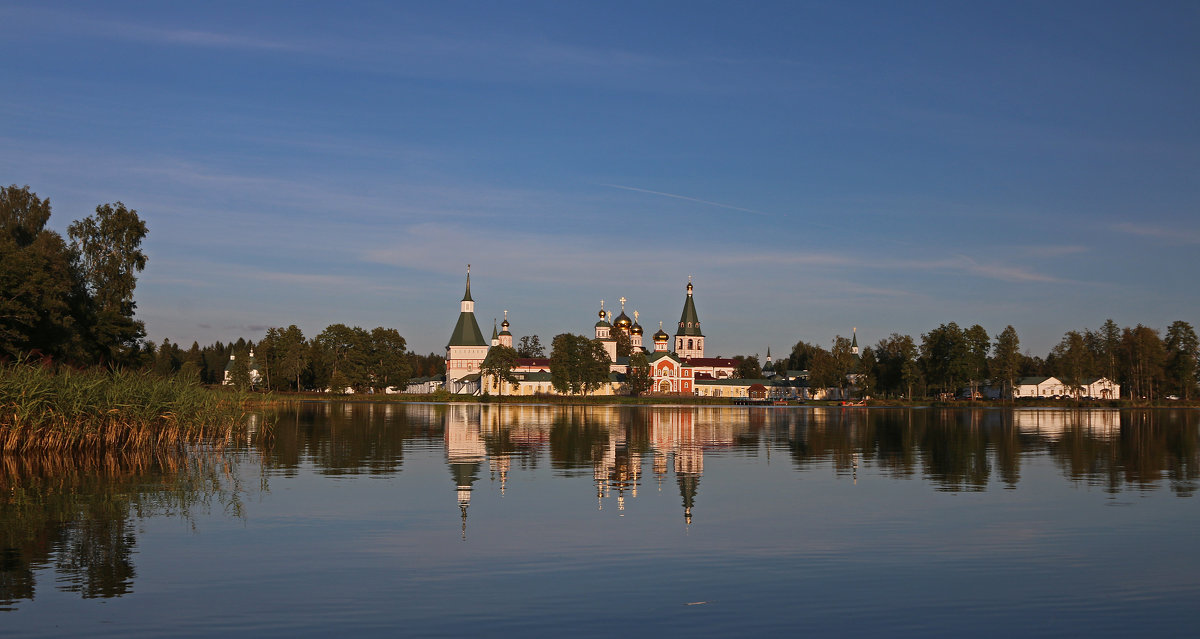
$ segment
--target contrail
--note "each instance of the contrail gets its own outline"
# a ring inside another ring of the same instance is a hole
[[[621,185],[602,183],[602,186],[636,192],[651,194],[683,200],[754,214],[768,215],[764,212],[701,199],[687,196]]]

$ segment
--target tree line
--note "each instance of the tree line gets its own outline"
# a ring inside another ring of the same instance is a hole
[[[1151,400],[1174,396],[1189,400],[1197,395],[1197,381],[1200,376],[1200,341],[1190,323],[1176,320],[1163,332],[1140,324],[1121,328],[1110,318],[1097,330],[1069,330],[1044,358],[1021,352],[1019,336],[1011,325],[992,336],[979,324],[964,328],[951,321],[921,335],[919,343],[910,336],[895,333],[863,349],[859,357],[853,356],[850,339],[837,335],[828,349],[801,341],[794,345],[787,359],[779,363],[792,370],[807,370],[811,387],[843,387],[853,384],[861,393],[889,397],[929,397],[969,390],[973,396],[984,384],[999,385],[1008,392],[1021,377],[1054,376],[1073,389],[1081,389],[1089,379],[1105,377],[1121,385],[1125,397]]]
[[[253,386],[274,391],[298,391],[331,389],[339,392],[349,388],[357,392],[380,392],[389,387],[403,388],[410,378],[442,375],[445,371],[444,357],[433,353],[422,355],[406,350],[406,340],[394,329],[379,327],[369,330],[338,323],[329,326],[309,340],[297,326],[271,327],[257,343],[241,338],[226,345],[219,341],[204,347],[195,342],[186,350],[166,339],[158,346],[150,345],[154,371],[166,375],[181,373],[194,376],[205,384],[221,384],[225,382],[226,366],[230,367],[230,384],[241,387]],[[252,351],[259,378],[256,383],[251,375],[249,358]]]

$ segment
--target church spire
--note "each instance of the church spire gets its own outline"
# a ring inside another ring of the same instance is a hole
[[[467,265],[466,285],[464,297],[462,301],[466,302],[473,301],[470,290],[470,264]]]

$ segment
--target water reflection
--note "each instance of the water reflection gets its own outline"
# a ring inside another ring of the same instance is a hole
[[[1195,491],[1198,471],[1197,416],[1194,411],[944,409],[694,408],[499,406],[458,404],[425,415],[442,421],[447,460],[455,483],[464,531],[470,495],[485,463],[503,493],[515,457],[519,468],[532,468],[544,456],[561,477],[580,477],[590,471],[599,510],[611,501],[619,513],[630,499],[636,499],[647,470],[659,488],[672,474],[679,490],[684,521],[691,524],[707,454],[770,455],[772,450],[786,451],[800,472],[827,465],[857,481],[859,473],[873,470],[893,479],[923,479],[940,491],[983,491],[994,485],[1012,490],[1020,483],[1022,462],[1032,456],[1049,456],[1070,480],[1103,487],[1110,492],[1153,489],[1165,481],[1176,495],[1189,496]]]
[[[242,516],[241,489],[232,471],[234,460],[231,453],[195,452],[191,454],[36,454],[0,457],[0,610],[12,610],[15,602],[34,599],[39,575],[46,575],[52,568],[54,588],[64,592],[77,593],[85,599],[118,597],[131,592],[136,572],[133,561],[136,548],[135,521],[147,517],[170,516],[190,520],[193,512],[217,504],[230,517]]]
[[[262,471],[264,500],[267,478],[312,475],[340,478],[360,475],[407,478],[405,459],[435,461],[449,522],[457,515],[461,538],[466,539],[473,494],[482,489],[505,493],[546,489],[514,480],[524,474],[549,475],[568,485],[566,499],[588,500],[605,517],[626,515],[646,491],[679,490],[671,507],[686,527],[705,521],[705,493],[742,480],[735,471],[704,476],[715,460],[732,460],[715,468],[784,462],[794,473],[829,472],[852,488],[865,477],[917,482],[939,491],[981,491],[1018,488],[1034,462],[1056,469],[1064,481],[1117,493],[1167,488],[1180,498],[1194,495],[1200,470],[1197,410],[904,409],[785,407],[670,407],[375,404],[365,403],[308,403],[278,416],[271,450],[183,456],[0,457],[0,605],[34,599],[39,576],[54,571],[54,588],[86,598],[118,597],[133,591],[138,519],[163,516],[190,518],[192,511],[217,505],[225,516],[241,517],[246,488],[239,484],[236,464],[247,464],[247,477]],[[736,488],[751,496],[754,485]]]

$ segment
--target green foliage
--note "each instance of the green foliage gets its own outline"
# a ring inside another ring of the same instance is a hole
[[[0,189],[0,356],[18,357],[34,349],[55,357],[72,356],[78,345],[79,318],[85,294],[76,266],[75,256],[58,233],[44,229],[51,213],[49,201],[38,198],[29,188],[13,185]]]
[[[996,336],[991,364],[992,376],[1003,384],[1005,396],[1011,398],[1011,393],[1014,381],[1020,376],[1021,355],[1019,338],[1014,327],[1009,325]]]
[[[757,354],[748,356],[735,356],[733,359],[737,362],[734,373],[734,377],[742,379],[762,379],[763,374],[759,362]]]
[[[230,384],[240,391],[246,391],[250,390],[253,382],[252,375],[250,370],[248,354],[245,352],[236,352],[231,362],[230,377]]]
[[[1122,333],[1121,343],[1119,347],[1121,366],[1126,372],[1132,399],[1156,399],[1156,392],[1159,388],[1167,355],[1158,331],[1139,324],[1134,328],[1125,328]]]
[[[636,397],[649,390],[652,386],[653,380],[650,374],[650,367],[646,353],[638,351],[631,356],[625,382],[625,390],[632,396]]]
[[[632,343],[630,335],[623,330],[613,328],[612,335],[616,343],[616,351],[617,357],[629,357],[632,352]]]
[[[144,324],[134,319],[136,304],[133,299],[137,273],[144,269],[148,259],[139,247],[148,229],[135,211],[118,202],[97,206],[95,215],[72,223],[68,229],[72,249],[79,258],[79,269],[89,300],[85,325],[89,328],[85,343],[95,361],[117,365],[135,365],[140,341],[145,335]]]
[[[516,348],[519,358],[545,358],[545,350],[538,335],[526,336],[521,337]]]
[[[877,362],[874,350],[870,347],[865,347],[862,352],[855,367],[854,377],[856,386],[860,395],[866,397],[873,395],[876,390],[876,378],[875,373],[877,366]]]
[[[1197,373],[1200,366],[1200,342],[1194,329],[1187,321],[1175,321],[1168,328],[1164,345],[1167,352],[1166,359],[1166,370],[1167,382],[1177,395],[1189,400],[1197,383]]]
[[[811,370],[814,361],[818,353],[824,350],[820,347],[803,341],[799,341],[794,345],[788,358],[786,368],[793,370]]]
[[[373,387],[381,390],[393,386],[404,388],[410,375],[410,368],[406,348],[406,340],[393,328],[375,327],[370,333],[367,343],[368,354],[367,363],[367,375]]]
[[[948,393],[954,393],[971,377],[971,357],[970,346],[964,333],[955,322],[944,324],[922,336],[922,343],[920,347],[921,360],[925,375],[931,384]]]
[[[921,376],[918,361],[918,350],[911,336],[895,333],[881,340],[874,349],[876,364],[874,368],[877,387],[880,392],[912,398],[913,387],[919,384]]]
[[[481,373],[485,380],[490,381],[491,387],[496,388],[503,396],[504,383],[516,384],[519,380],[512,372],[518,358],[518,353],[514,348],[498,345],[490,348],[481,366]]]
[[[550,362],[551,383],[557,392],[574,395],[585,394],[595,390],[608,380],[609,368],[609,358],[600,342],[580,335],[565,333],[556,336],[553,341]]]
[[[1087,379],[1095,376],[1095,365],[1092,351],[1088,346],[1084,334],[1077,331],[1069,331],[1054,348],[1048,361],[1053,374],[1057,377],[1077,395],[1081,392]]]

